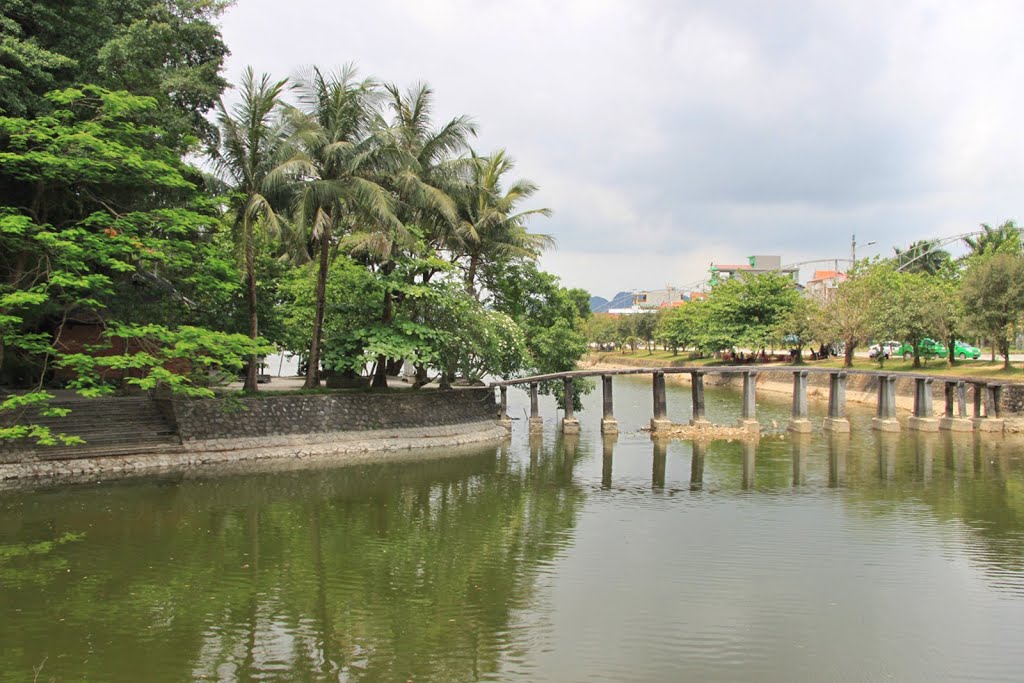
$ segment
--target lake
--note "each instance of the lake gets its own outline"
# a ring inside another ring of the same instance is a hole
[[[1024,666],[1024,443],[1008,438],[976,440],[970,435],[879,435],[869,431],[870,411],[851,410],[852,435],[836,438],[819,432],[825,405],[811,404],[816,432],[803,438],[787,436],[788,400],[762,400],[757,409],[766,433],[758,442],[657,442],[640,430],[651,415],[650,378],[615,379],[615,412],[623,431],[614,442],[600,437],[600,389],[586,397],[577,440],[560,436],[551,399],[541,399],[546,433],[532,442],[526,432],[527,395],[509,390],[514,435],[508,444],[452,453],[411,452],[403,462],[350,466],[290,463],[245,473],[214,468],[175,475],[0,492],[0,681],[787,681],[1020,681]],[[738,394],[708,388],[708,418],[731,423],[739,416]],[[684,422],[689,416],[689,387],[668,386],[669,418]]]

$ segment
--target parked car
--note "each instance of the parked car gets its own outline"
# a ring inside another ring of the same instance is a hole
[[[918,346],[919,356],[926,358],[941,357],[946,355],[947,349],[942,343],[929,338],[924,338],[919,342]],[[897,355],[902,355],[904,359],[912,359],[914,354],[912,345],[904,341],[897,350]]]
[[[979,359],[982,350],[965,342],[960,341],[956,341],[954,345],[954,356],[962,360],[965,359]]]
[[[901,345],[901,343],[897,341],[886,341],[878,344],[874,344],[869,347],[869,357],[872,359],[876,359],[881,354],[886,360],[894,355],[898,355],[898,351]]]

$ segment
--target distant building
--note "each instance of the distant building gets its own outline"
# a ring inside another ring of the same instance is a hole
[[[667,286],[667,289],[639,291],[634,293],[632,303],[634,307],[643,310],[656,310],[662,308],[675,307],[680,305],[687,300],[683,292],[675,287]]]
[[[846,274],[835,270],[815,270],[813,277],[806,284],[806,290],[807,295],[821,302],[827,302],[834,298],[839,285],[848,279]]]
[[[786,275],[796,281],[799,273],[799,267],[795,266],[783,268],[780,255],[755,255],[748,257],[748,264],[712,264],[709,270],[711,275],[709,281],[712,286],[732,277],[739,273],[750,274],[754,275],[771,272],[778,272]]]

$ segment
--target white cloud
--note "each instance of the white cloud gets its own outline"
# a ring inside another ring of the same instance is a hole
[[[687,283],[703,278],[709,261],[731,262],[753,253],[780,253],[786,262],[848,254],[851,233],[884,251],[916,239],[954,234],[1018,215],[1024,144],[1017,120],[1024,109],[1024,52],[1017,47],[1024,6],[1015,2],[931,2],[736,0],[727,3],[606,0],[496,2],[489,0],[382,1],[359,4],[296,0],[285,10],[271,0],[243,0],[225,15],[224,34],[230,48],[229,77],[236,77],[245,65],[283,75],[312,62],[327,67],[355,60],[364,72],[405,85],[425,79],[437,90],[438,119],[468,112],[480,123],[479,150],[506,148],[518,161],[518,172],[542,185],[535,205],[553,208],[554,218],[536,222],[535,230],[554,233],[560,249],[543,260],[570,285],[582,285],[605,297],[617,290]]]

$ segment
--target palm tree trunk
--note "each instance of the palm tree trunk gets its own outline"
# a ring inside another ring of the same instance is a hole
[[[324,228],[321,238],[319,264],[316,289],[316,309],[308,362],[307,375],[303,387],[309,389],[319,387],[320,383],[319,373],[321,344],[325,306],[326,290],[326,283],[329,266],[330,238],[330,226]]]
[[[244,229],[246,273],[248,291],[249,337],[254,340],[258,337],[257,294],[255,268],[255,257],[251,225],[247,223]],[[248,357],[245,382],[243,388],[244,393],[255,393],[258,389],[258,379],[257,374],[258,366],[256,354]]]
[[[372,388],[387,388],[387,359],[385,355],[381,354],[377,359],[376,370],[371,384]],[[384,326],[390,326],[393,316],[392,293],[390,289],[385,291],[384,299],[383,312],[381,320]]]

